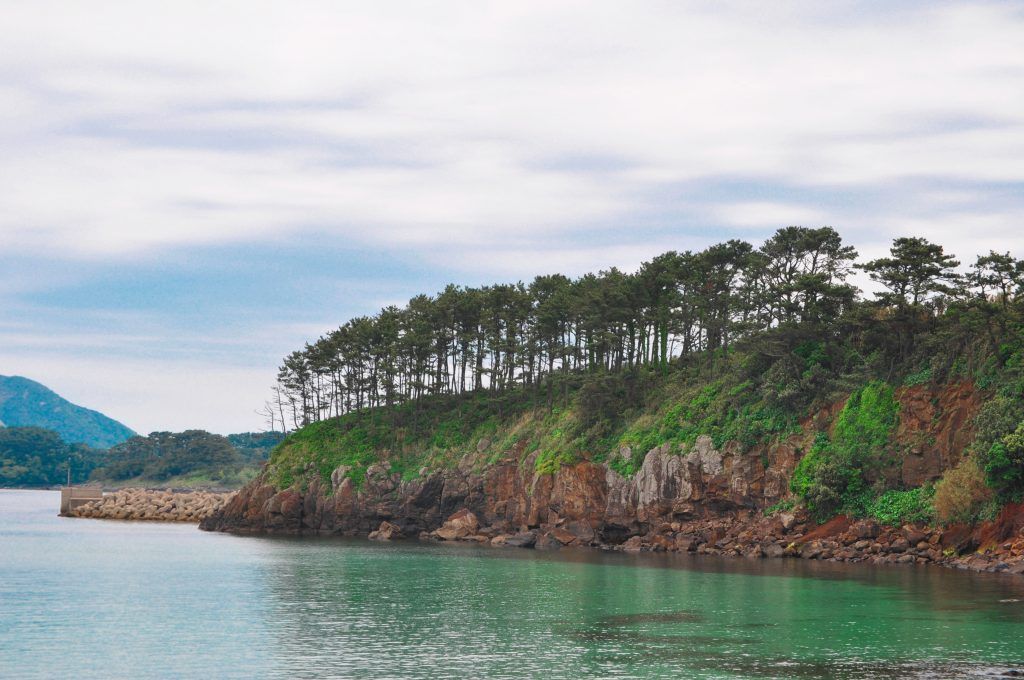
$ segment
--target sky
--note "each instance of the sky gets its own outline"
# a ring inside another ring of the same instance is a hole
[[[349,319],[452,283],[476,285],[558,272],[574,275],[615,266],[628,270],[666,250],[696,249],[733,237],[758,243],[783,225],[834,226],[865,258],[883,255],[894,236],[924,236],[967,261],[992,249],[1024,257],[1024,4],[1009,2],[482,2],[105,2],[0,1],[0,374],[35,378],[74,402],[102,411],[140,432],[201,428],[220,433],[266,429],[259,415],[282,357]]]

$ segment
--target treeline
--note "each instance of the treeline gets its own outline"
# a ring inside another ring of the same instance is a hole
[[[867,334],[896,364],[914,354],[916,338],[929,330],[934,319],[954,309],[966,313],[995,356],[1009,334],[1020,332],[1009,309],[1024,290],[1024,263],[1008,253],[979,256],[966,273],[958,273],[959,263],[940,246],[918,237],[895,238],[889,256],[857,264],[858,253],[833,228],[786,227],[758,247],[735,239],[697,252],[668,252],[644,263],[634,274],[613,269],[572,279],[557,274],[537,277],[531,283],[499,284],[477,288],[450,285],[435,296],[417,295],[403,308],[389,306],[374,316],[356,318],[283,359],[273,397],[263,409],[270,427],[285,430],[357,410],[415,402],[427,396],[487,391],[497,393],[522,386],[551,402],[560,378],[579,373],[669,369],[669,364],[695,360],[713,362],[740,341],[757,340],[757,352],[772,358],[790,356],[812,339],[816,344],[849,332]],[[848,280],[855,267],[863,270],[884,289],[868,302]]]
[[[217,479],[237,470],[244,462],[239,452],[225,437],[200,430],[190,430],[179,433],[165,432],[154,432],[147,436],[135,436],[106,452],[102,466],[94,472],[93,479],[101,481],[122,481],[136,478],[157,481],[164,481],[177,476],[202,472]]]
[[[0,427],[0,487],[43,487],[67,484],[69,463],[73,485],[90,482],[113,483],[161,483],[173,480],[192,486],[199,485],[238,486],[254,476],[284,435],[278,432],[242,433],[223,436],[199,430],[192,430],[178,433],[154,432],[147,436],[135,436],[107,450],[92,448],[82,444],[68,444],[54,431],[36,427]]]
[[[69,444],[64,442],[56,432],[38,427],[0,427],[0,487],[35,487],[65,484],[68,479],[69,463],[73,483],[83,483],[99,463],[101,452],[82,444]]]
[[[223,436],[200,430],[190,430],[182,432],[154,432],[146,436],[135,436],[103,453],[100,464],[91,476],[92,481],[113,482],[135,481],[160,482],[176,479],[187,482],[191,485],[213,483],[228,486],[239,485],[255,474],[256,469],[268,458],[271,449],[284,438],[282,433],[245,433]]]

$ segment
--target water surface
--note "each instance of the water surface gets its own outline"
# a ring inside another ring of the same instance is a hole
[[[1024,579],[1005,575],[976,575],[937,568],[819,564],[795,560],[752,561],[690,556],[630,556],[569,549],[557,553],[406,542],[383,544],[360,540],[250,538],[200,532],[194,526],[59,518],[57,492],[0,491],[0,677],[245,678],[385,677],[436,678],[574,678],[578,677],[803,678],[999,677],[1024,662]]]

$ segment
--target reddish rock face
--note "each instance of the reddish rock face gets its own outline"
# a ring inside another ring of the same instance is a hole
[[[989,549],[996,548],[1001,543],[1016,536],[1024,536],[1024,503],[1010,503],[1005,506],[995,520],[980,527],[975,531],[974,540],[982,549]]]
[[[806,542],[829,537],[837,536],[841,534],[851,527],[852,519],[843,515],[841,515],[817,527],[803,536],[802,541]]]
[[[586,461],[563,467],[554,475],[535,475],[533,456],[521,461],[522,450],[513,451],[498,464],[485,466],[482,452],[465,456],[457,467],[404,482],[385,461],[368,468],[364,484],[358,489],[342,467],[325,483],[312,478],[303,493],[293,489],[279,491],[258,478],[238,492],[228,504],[201,524],[204,529],[238,532],[368,534],[374,531],[400,535],[547,547],[599,544],[656,550],[737,551],[751,557],[801,553],[805,548],[786,550],[806,530],[804,520],[790,514],[766,521],[759,511],[787,497],[792,470],[811,445],[817,432],[829,430],[844,402],[840,400],[801,422],[801,433],[745,452],[737,441],[716,447],[711,437],[701,436],[688,448],[665,444],[647,452],[627,451],[615,455],[643,456],[640,470],[629,480],[606,466]],[[896,393],[902,409],[894,443],[906,455],[892,473],[908,487],[937,477],[957,461],[974,435],[972,422],[982,398],[972,385],[965,383],[936,391],[924,386],[902,388]],[[910,526],[883,539],[874,554],[885,554],[906,542],[916,561],[941,548],[962,549],[966,546],[996,543],[1023,530],[1024,510],[1009,514],[985,536],[950,533],[941,546],[915,547],[928,535]],[[872,551],[881,529],[839,518],[799,538],[799,546],[840,536],[841,546],[815,545],[806,551],[817,559],[841,557],[855,544],[866,541],[863,551]],[[718,547],[732,526],[748,526],[752,530]]]
[[[405,535],[434,532],[435,537],[457,541],[476,534],[481,527],[496,527],[506,531],[541,529],[549,544],[588,543],[601,539],[616,543],[647,532],[650,527],[745,509],[757,509],[777,500],[786,488],[780,478],[768,485],[761,452],[743,453],[735,443],[716,449],[710,437],[700,437],[690,449],[676,451],[669,444],[649,451],[634,479],[623,478],[605,466],[587,462],[564,467],[554,475],[537,475],[529,458],[522,466],[502,463],[475,474],[472,460],[456,469],[405,482],[382,464],[371,467],[361,490],[342,474],[333,474],[329,486],[314,478],[304,494],[292,489],[279,492],[257,480],[241,490],[227,507],[202,524],[205,529],[243,532],[369,534],[386,522]],[[784,444],[772,449],[791,465],[795,444]]]
[[[965,382],[936,391],[924,386],[905,387],[897,391],[896,397],[900,404],[899,424],[894,439],[906,452],[903,457],[899,477],[905,487],[913,487],[939,479],[945,470],[956,465],[975,435],[973,420],[981,405],[981,395],[973,384]]]

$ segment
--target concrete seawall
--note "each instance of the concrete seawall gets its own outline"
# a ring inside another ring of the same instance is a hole
[[[197,491],[187,492],[174,492],[167,490],[123,489],[86,502],[74,505],[61,514],[72,517],[100,519],[138,520],[198,523],[223,506],[235,492],[221,493]]]
[[[103,494],[102,489],[94,487],[62,487],[61,494],[60,515],[69,515],[70,511],[75,509],[81,506],[103,498]]]

